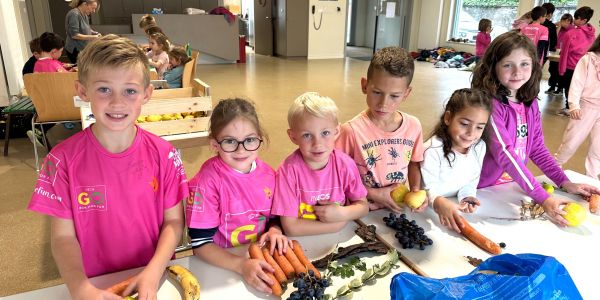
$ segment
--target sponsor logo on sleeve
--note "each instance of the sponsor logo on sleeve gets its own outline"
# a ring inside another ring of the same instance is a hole
[[[34,194],[39,195],[45,197],[50,200],[59,201],[57,202],[62,202],[62,197],[53,193],[53,191],[46,190],[43,186],[39,186],[34,189]]]
[[[45,182],[51,184],[53,187],[55,182],[58,168],[61,162],[58,158],[51,153],[49,153],[43,163],[39,173],[39,181]]]

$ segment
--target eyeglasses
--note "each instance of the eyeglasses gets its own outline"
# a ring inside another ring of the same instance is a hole
[[[246,151],[256,151],[260,146],[263,141],[262,139],[255,137],[249,137],[241,141],[239,141],[234,139],[226,138],[220,141],[217,141],[223,151],[228,153],[237,151],[241,144]]]

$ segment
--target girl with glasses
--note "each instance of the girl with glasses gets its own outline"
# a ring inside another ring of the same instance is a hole
[[[258,157],[258,149],[266,138],[266,134],[260,124],[253,104],[244,99],[227,99],[219,102],[211,114],[209,133],[210,145],[218,154],[206,161],[196,175],[190,182],[190,196],[186,209],[186,219],[192,244],[194,255],[213,265],[233,271],[241,275],[248,284],[262,292],[271,293],[270,286],[274,283],[266,273],[275,271],[267,262],[236,255],[224,249],[258,241],[260,245],[270,240],[270,252],[278,251],[281,255],[293,245],[283,234],[280,227],[271,221],[271,207],[275,183],[275,171]]]

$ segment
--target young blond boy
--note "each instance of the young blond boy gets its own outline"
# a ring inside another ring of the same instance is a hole
[[[277,171],[275,189],[271,214],[281,216],[281,223],[286,235],[294,236],[305,235],[313,235],[336,232],[342,229],[348,221],[360,218],[368,213],[368,207],[365,199],[367,192],[361,182],[359,173],[352,159],[342,152],[334,149],[334,144],[339,132],[339,125],[337,117],[337,108],[332,99],[313,93],[305,93],[297,98],[288,111],[288,135],[293,143],[299,148],[284,161]]]
[[[397,47],[386,47],[375,53],[368,68],[367,78],[361,78],[361,88],[366,97],[367,108],[342,126],[340,135],[336,142],[336,147],[352,157],[359,169],[363,183],[367,189],[370,209],[388,208],[395,212],[400,212],[401,208],[391,199],[390,192],[399,185],[403,185],[408,180],[411,192],[421,189],[421,182],[420,163],[423,159],[423,141],[421,124],[417,118],[398,110],[400,104],[406,100],[411,91],[410,85],[414,71],[414,63],[412,58],[404,49]]]
[[[189,192],[181,160],[176,150],[166,141],[136,126],[134,122],[140,113],[141,107],[151,96],[153,88],[149,83],[148,64],[146,56],[133,42],[115,35],[107,35],[90,43],[79,55],[79,79],[76,83],[77,94],[85,101],[90,102],[97,123],[55,146],[45,159],[28,209],[51,216],[51,250],[61,275],[74,299],[122,299],[92,285],[88,277],[139,267],[144,267],[124,293],[137,290],[141,299],[155,298],[160,279],[181,237],[183,226],[182,202]]]

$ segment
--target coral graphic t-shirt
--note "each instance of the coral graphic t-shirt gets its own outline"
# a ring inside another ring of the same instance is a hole
[[[256,163],[256,168],[248,174],[241,173],[228,166],[218,155],[206,161],[196,175],[190,182],[190,195],[186,207],[186,221],[189,228],[208,229],[218,227],[217,231],[213,238],[214,243],[222,247],[233,247],[256,241],[265,230],[270,214],[275,184],[275,172],[270,166],[257,158]]]
[[[337,203],[343,206],[348,205],[354,201],[361,201],[366,198],[367,192],[361,182],[359,173],[352,159],[339,150],[333,150],[325,167],[319,170],[313,170],[305,163],[299,150],[295,150],[283,163],[279,168],[277,172],[276,186],[272,210],[273,215],[317,220],[313,210],[318,201],[328,201]]]
[[[396,183],[405,183],[407,179],[408,162],[419,162],[423,160],[423,140],[421,124],[417,118],[400,111],[403,121],[399,128],[392,132],[387,132],[379,128],[370,120],[365,110],[351,120],[341,126],[341,133],[336,143],[336,147],[346,153],[353,158],[359,170],[364,185],[371,188],[380,188]]]
[[[514,145],[514,151],[518,158],[524,163],[526,163],[527,153],[528,126],[527,122],[527,118],[525,110],[525,107],[523,103],[517,103],[510,101],[508,102],[510,106],[515,112],[516,114],[517,125],[516,128],[516,139]],[[508,182],[512,182],[513,180],[508,173],[504,172],[500,178],[496,182],[496,184],[500,184]]]
[[[84,269],[88,277],[139,267],[146,266],[155,253],[163,221],[164,211],[178,204],[189,195],[187,181],[179,154],[168,142],[138,127],[133,143],[128,149],[120,153],[110,153],[100,144],[93,134],[90,127],[57,145],[47,156],[42,167],[28,209],[59,218],[72,220],[81,249]]]

